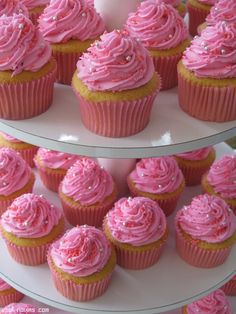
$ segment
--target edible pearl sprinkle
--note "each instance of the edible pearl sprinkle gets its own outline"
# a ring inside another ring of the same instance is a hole
[[[172,34],[169,34],[168,38],[169,37],[170,40],[173,36]]]
[[[82,14],[82,17],[86,17],[86,13],[84,11]]]
[[[162,188],[162,185],[160,184],[159,183],[158,188]]]
[[[74,260],[72,258],[68,258],[68,262],[70,263]]]
[[[127,56],[126,59],[126,61],[129,61],[127,62],[131,61],[132,57],[131,56]]]
[[[5,182],[3,182],[2,185],[5,186],[8,184]]]
[[[91,190],[93,188],[90,186],[89,185],[88,190]]]
[[[225,54],[226,50],[225,52],[225,49],[221,49],[221,53],[222,55]]]
[[[24,28],[24,24],[20,23],[18,27],[18,28],[22,30]]]
[[[57,19],[57,16],[53,16],[52,19],[54,21],[58,20]]]

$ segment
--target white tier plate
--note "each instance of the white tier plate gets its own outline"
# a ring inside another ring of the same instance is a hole
[[[87,130],[83,125],[80,118],[79,107],[75,96],[71,87],[55,84],[55,91],[53,104],[48,111],[35,118],[19,121],[0,120],[0,130],[1,130],[26,142],[47,148],[67,152],[89,156],[113,158],[138,158],[142,157],[172,154],[179,152],[192,150],[212,144],[216,144],[228,138],[233,137],[236,133],[236,121],[224,123],[217,123],[200,121],[189,116],[178,107],[177,88],[162,92],[157,96],[152,113],[150,122],[145,130],[133,136],[118,139],[102,137],[94,134]]]
[[[159,262],[151,268],[140,271],[132,271],[125,270],[117,266],[114,273],[111,284],[104,295],[90,302],[86,302],[82,303],[70,301],[59,294],[54,287],[51,279],[49,270],[46,264],[35,267],[31,267],[18,264],[11,258],[7,251],[2,239],[0,241],[0,249],[1,253],[0,262],[0,273],[3,278],[13,286],[27,295],[35,299],[51,306],[75,313],[86,314],[104,313],[129,314],[139,313],[146,314],[154,314],[163,312],[178,308],[185,304],[189,303],[214,290],[230,279],[236,273],[236,246],[234,247],[230,256],[224,264],[218,267],[211,269],[202,269],[193,267],[187,264],[179,258],[175,250],[174,243],[174,233],[170,223],[173,219],[173,215],[169,219],[170,235],[168,239],[167,246]],[[44,194],[53,204],[61,205],[56,193],[51,192],[45,189],[37,178],[36,185],[33,191],[38,194]],[[200,187],[187,188],[179,203],[179,208],[188,203],[194,195],[201,193]],[[224,144],[216,145],[218,157],[225,153],[233,153],[231,148]]]

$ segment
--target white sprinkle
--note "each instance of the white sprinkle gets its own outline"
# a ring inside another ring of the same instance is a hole
[[[88,190],[91,190],[93,188],[90,186],[89,185]]]
[[[226,50],[225,52],[225,49],[221,49],[221,53],[222,55],[225,54]]]
[[[56,15],[52,17],[52,20],[55,21],[57,20],[57,16]]]
[[[82,14],[82,17],[86,17],[86,13],[84,11]]]
[[[162,188],[162,185],[160,184],[159,183],[158,188]]]
[[[20,23],[18,27],[18,28],[22,30],[24,28],[24,24],[22,23]]]
[[[172,34],[169,34],[168,38],[169,37],[170,40],[173,36]]]
[[[130,56],[126,56],[126,61],[130,62],[132,58],[132,56],[128,55]]]

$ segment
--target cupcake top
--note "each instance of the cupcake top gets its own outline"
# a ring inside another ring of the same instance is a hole
[[[224,292],[220,289],[218,289],[206,296],[186,306],[187,312],[187,314],[196,314],[200,313],[215,314],[233,314],[233,311],[231,306]]]
[[[37,195],[29,193],[16,198],[2,215],[1,220],[1,224],[4,230],[20,238],[37,238],[42,237],[49,234],[53,228],[53,227],[57,225],[59,221],[62,216],[61,210],[55,206],[51,204],[41,195]]]
[[[12,303],[8,305],[1,309],[1,314],[11,314],[18,313],[25,314],[34,313],[38,313],[38,309],[34,306],[30,304],[22,303]]]
[[[159,240],[164,234],[166,230],[166,219],[165,215],[162,210],[156,202],[148,198],[142,197],[136,197],[132,198],[122,198],[114,204],[114,208],[107,213],[106,218],[106,222],[109,228],[110,233],[114,239],[122,243],[126,243],[135,246],[139,246],[148,244]]]
[[[185,40],[186,40],[188,36],[188,32],[187,27],[183,19],[179,14],[172,6],[167,4],[160,0],[148,0],[141,2],[136,12],[130,13],[126,23],[126,26],[130,32],[131,35],[139,39],[144,46],[149,49],[160,50],[164,50],[176,47]]]
[[[91,205],[97,203],[101,203],[107,196],[111,195],[114,189],[114,183],[112,177],[104,168],[99,166],[94,160],[87,158],[81,158],[75,162],[71,168],[67,172],[67,173],[61,183],[61,188],[62,193],[83,205]]]
[[[0,291],[4,291],[5,290],[13,288],[6,282],[2,279],[0,277]]]
[[[40,166],[40,164],[51,169],[62,169],[66,170],[70,168],[75,162],[77,159],[78,161],[79,156],[71,154],[56,151],[48,149],[43,148],[39,148],[36,156],[34,159],[36,166]],[[37,162],[39,161],[40,163]]]
[[[40,6],[44,6],[48,4],[49,4],[50,0],[21,0],[21,1],[28,9],[29,10],[33,9]]]
[[[169,5],[171,5],[175,7],[182,3],[182,1],[180,0],[164,0],[162,1]]]
[[[219,195],[225,198],[236,198],[236,155],[224,155],[223,157],[213,163],[209,170],[208,174],[207,175],[207,179],[210,184],[214,189],[215,192],[221,194]]]
[[[55,265],[63,271],[77,277],[83,277],[91,275],[102,270],[107,263],[111,255],[111,246],[109,242],[103,232],[96,228],[85,225],[72,228],[65,233],[62,238],[55,242],[51,246],[50,255]]]
[[[175,156],[179,157],[183,159],[196,161],[205,159],[209,154],[212,150],[212,147],[210,146],[208,147],[206,147],[192,151],[176,154]]]
[[[136,168],[132,171],[129,177],[135,185],[136,188],[141,191],[151,193],[166,193],[173,192],[178,189],[178,188],[184,180],[183,175],[176,161],[173,157],[165,156],[166,157],[152,158],[148,158],[142,159],[136,164]]]
[[[0,71],[6,71],[10,70],[13,71],[13,76],[20,73],[24,70],[33,72],[37,71],[41,68],[48,62],[51,57],[51,50],[48,44],[44,40],[41,34],[35,27],[29,19],[22,14],[16,15],[15,13],[13,16],[0,18],[0,39],[1,37],[0,46]]]
[[[1,0],[0,3],[0,17],[5,14],[6,16],[10,16],[14,14],[14,13],[19,14],[21,13],[27,16],[28,16],[28,11],[26,7],[22,2],[23,1],[15,0]]]
[[[42,14],[39,19],[39,28],[43,35],[46,40],[51,43],[64,43],[72,39],[76,39],[82,41],[90,39],[94,39],[101,35],[105,31],[105,26],[104,22],[99,14],[95,11],[94,7],[90,5],[84,0],[54,0],[47,6]]]
[[[4,147],[0,149],[0,195],[7,196],[19,190],[25,186],[29,181],[32,174],[32,170],[25,160],[21,157],[19,153],[18,153],[12,149]]]
[[[88,88],[89,90],[100,91],[119,91],[133,89],[144,85],[151,80],[154,74],[154,67],[153,62],[148,52],[139,41],[129,35],[128,31],[115,30],[113,31],[102,35],[100,41],[96,41],[82,56],[78,62],[77,61],[78,76]]]
[[[232,78],[236,77],[236,28],[234,23],[226,23],[225,21],[219,22],[214,26],[209,26],[203,30],[200,37],[196,36],[192,41],[191,45],[184,52],[182,61],[186,68],[193,72],[197,77],[207,77],[219,79],[228,78]]]
[[[236,230],[236,217],[231,210],[224,200],[218,197],[211,195],[204,194],[194,197],[189,205],[184,207],[178,212],[176,217],[176,221],[179,225],[183,231],[190,235],[192,238],[197,239],[211,243],[217,243],[222,242],[232,236]]]
[[[224,21],[227,23],[229,23],[236,22],[236,4],[235,0],[219,0],[211,9],[206,19],[207,24],[210,25],[214,25],[218,22],[220,21]]]
[[[10,135],[0,131],[0,136],[1,136],[6,140],[13,143],[18,143],[23,142]]]
[[[87,4],[94,6],[94,0],[86,0]]]

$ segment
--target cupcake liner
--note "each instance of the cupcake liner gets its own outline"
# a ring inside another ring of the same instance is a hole
[[[53,90],[56,72],[56,65],[49,73],[37,79],[20,83],[4,83],[0,84],[0,118],[12,120],[20,120],[30,118],[38,115],[44,112],[51,106],[53,98]]]
[[[231,280],[229,281],[224,285],[220,288],[225,292],[226,295],[231,296],[236,296],[236,280]]]
[[[11,303],[15,303],[20,301],[24,296],[25,295],[18,291],[13,288],[10,288],[8,294],[1,295],[1,291],[0,294],[0,307],[3,307]]]
[[[65,53],[58,51],[53,51],[53,57],[56,59],[57,63],[57,68],[56,81],[62,84],[71,85],[73,75],[76,69],[76,65],[79,59],[82,54],[82,52],[77,52]]]
[[[180,168],[184,176],[186,184],[186,186],[192,186],[199,185],[201,182],[202,175],[207,171],[209,170],[209,165],[196,167],[197,166],[192,167],[187,165],[181,164],[181,166],[179,165]]]
[[[205,20],[210,11],[211,10],[205,10],[195,7],[194,7],[188,3],[187,5],[187,9],[189,14],[189,33],[193,36],[197,35],[197,27],[204,22],[205,22]]]
[[[82,121],[87,129],[97,134],[108,137],[123,137],[132,135],[137,133],[143,130],[147,125],[149,121],[152,107],[156,95],[158,91],[157,90],[150,95],[137,100],[126,100],[114,102],[112,101],[94,102],[90,102],[81,97],[75,90],[75,92],[79,100],[79,103]]]
[[[178,90],[179,104],[182,109],[187,113],[192,116],[201,120],[216,122],[225,122],[230,121],[236,119],[236,85],[227,86],[223,87],[205,86],[197,84],[192,81],[185,79],[179,72],[178,77]]]
[[[35,167],[34,160],[33,160],[36,153],[37,153],[38,147],[33,147],[31,148],[19,150],[15,150],[17,151],[21,154],[22,158],[29,164],[31,168],[34,168]]]
[[[46,170],[42,167],[38,166],[40,167],[37,168],[39,172],[40,178],[45,187],[50,190],[54,192],[58,192],[58,188],[66,173],[66,169],[64,174]]]

